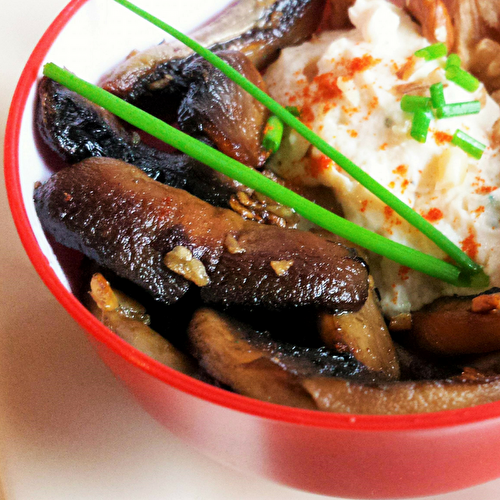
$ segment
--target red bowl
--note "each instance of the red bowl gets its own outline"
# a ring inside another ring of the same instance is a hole
[[[249,471],[293,487],[321,494],[359,498],[399,498],[437,494],[465,488],[500,477],[500,402],[454,411],[402,416],[375,416],[322,413],[270,404],[231,393],[185,376],[151,359],[126,343],[106,328],[86,310],[70,291],[69,277],[77,264],[61,263],[43,234],[35,213],[32,198],[33,182],[47,178],[49,172],[38,152],[32,126],[35,84],[41,73],[42,64],[49,60],[67,66],[85,78],[94,79],[135,46],[142,47],[163,37],[114,3],[97,5],[95,0],[73,0],[54,21],[33,52],[20,79],[11,107],[5,143],[5,177],[12,214],[24,246],[34,266],[53,294],[84,329],[104,361],[127,386],[147,411],[170,430],[199,450],[219,461],[241,470]],[[160,15],[170,20],[182,29],[189,29],[180,13],[190,11],[204,17],[227,1],[185,0],[179,8],[176,2],[166,2]],[[116,39],[126,40],[127,47],[102,50],[103,44]],[[108,33],[100,39],[104,28]],[[130,31],[131,26],[143,26]],[[189,18],[192,23],[202,20]]]

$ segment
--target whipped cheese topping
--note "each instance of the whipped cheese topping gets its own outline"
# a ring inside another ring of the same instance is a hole
[[[285,49],[278,60],[266,72],[265,78],[270,94],[283,105],[297,106],[301,112],[301,120],[323,138],[433,224],[484,268],[494,286],[500,286],[500,160],[499,155],[500,135],[494,126],[500,115],[500,108],[487,94],[482,84],[475,93],[470,93],[445,78],[445,58],[428,62],[412,54],[430,43],[420,35],[419,27],[401,10],[384,0],[358,0],[348,13],[355,29],[347,31],[327,32],[300,46]],[[273,167],[281,176],[312,185],[322,184],[331,188],[347,219],[393,240],[443,259],[445,254],[425,237],[292,130],[273,160]],[[382,308],[389,315],[415,310],[443,295],[474,293],[470,290],[458,289],[376,255],[370,255],[370,267],[382,296]],[[430,84],[443,82],[446,103],[480,100],[482,108],[480,114],[432,121],[426,144],[421,144],[410,137],[412,115],[401,111],[400,104],[403,94],[429,96]],[[475,160],[450,142],[457,128],[488,146],[481,160]]]

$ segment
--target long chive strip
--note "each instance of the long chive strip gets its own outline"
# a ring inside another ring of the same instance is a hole
[[[480,113],[481,109],[481,105],[479,101],[469,101],[471,102],[456,103],[444,105],[437,108],[436,112],[436,116],[441,119]]]
[[[444,94],[444,89],[443,84],[439,82],[430,86],[430,91],[432,104],[432,108],[437,109],[442,107],[446,105]]]
[[[115,0],[115,1],[166,32],[186,45],[221,71],[230,79],[236,83],[269,109],[273,114],[277,116],[285,123],[294,129],[314,146],[332,160],[362,185],[431,240],[458,264],[465,272],[473,274],[482,272],[482,268],[476,263],[456,245],[430,223],[342,154],[319,137],[311,130],[263,91],[253,84],[237,71],[209,50],[169,25],[126,0]]]
[[[262,142],[263,148],[271,153],[275,153],[279,148],[281,144],[283,133],[283,122],[276,116],[271,116],[268,120],[265,127],[263,140]]]
[[[402,110],[406,112],[413,113],[418,109],[426,109],[430,108],[431,104],[431,99],[428,97],[412,95],[404,95],[401,100],[401,104],[400,105]]]
[[[478,79],[477,79],[471,74],[459,67],[455,66],[451,66],[446,69],[445,75],[448,80],[452,81],[466,90],[470,92],[474,92],[478,89],[480,84]]]
[[[455,133],[451,142],[453,144],[459,147],[471,156],[479,160],[480,160],[486,147],[485,145],[474,139],[470,136],[464,132],[458,129]]]
[[[424,58],[427,62],[428,61],[434,60],[447,55],[447,51],[446,45],[442,43],[438,43],[416,51],[414,54],[417,58],[418,57]]]
[[[416,140],[421,143],[425,143],[427,138],[429,127],[432,117],[432,113],[428,110],[421,109],[417,109],[414,115],[412,123],[411,136]]]
[[[487,286],[489,279],[483,272],[473,276],[448,263],[383,237],[342,218],[306,199],[266,177],[254,169],[250,168],[180,131],[142,110],[98,87],[83,80],[66,70],[50,62],[44,66],[44,75],[54,80],[140,129],[163,141],[199,161],[284,205],[292,207],[301,215],[310,221],[352,242],[401,264],[456,286],[467,287],[474,285]]]

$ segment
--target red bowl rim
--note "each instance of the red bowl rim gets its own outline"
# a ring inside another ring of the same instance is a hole
[[[99,341],[133,365],[163,382],[191,395],[222,406],[256,416],[306,426],[359,431],[369,431],[420,430],[469,424],[500,417],[500,401],[465,409],[413,415],[361,415],[330,413],[292,408],[264,402],[229,392],[197,380],[176,371],[152,359],[131,346],[99,322],[61,283],[38,244],[28,218],[21,191],[18,154],[21,125],[26,104],[31,88],[35,84],[40,67],[47,53],[61,31],[87,0],[72,0],[60,13],[44,34],[32,53],[19,80],[10,108],[5,137],[4,158],[5,179],[9,203],[15,224],[23,245],[34,267],[46,285],[61,304],[82,327]]]

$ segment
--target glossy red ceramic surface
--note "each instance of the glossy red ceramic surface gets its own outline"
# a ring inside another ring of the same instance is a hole
[[[500,402],[464,410],[408,416],[361,416],[323,413],[289,408],[257,401],[228,392],[187,377],[151,359],[133,348],[112,333],[93,317],[62,284],[41,249],[35,236],[22,195],[19,171],[30,167],[19,162],[19,140],[29,94],[35,83],[45,56],[61,31],[84,4],[86,0],[73,0],[49,28],[35,49],[23,73],[12,102],[5,141],[5,176],[10,205],[21,240],[35,268],[54,295],[89,335],[101,357],[122,380],[150,414],[172,431],[198,449],[217,460],[235,468],[264,476],[290,486],[318,493],[355,498],[397,498],[428,495],[460,489],[500,477]]]

